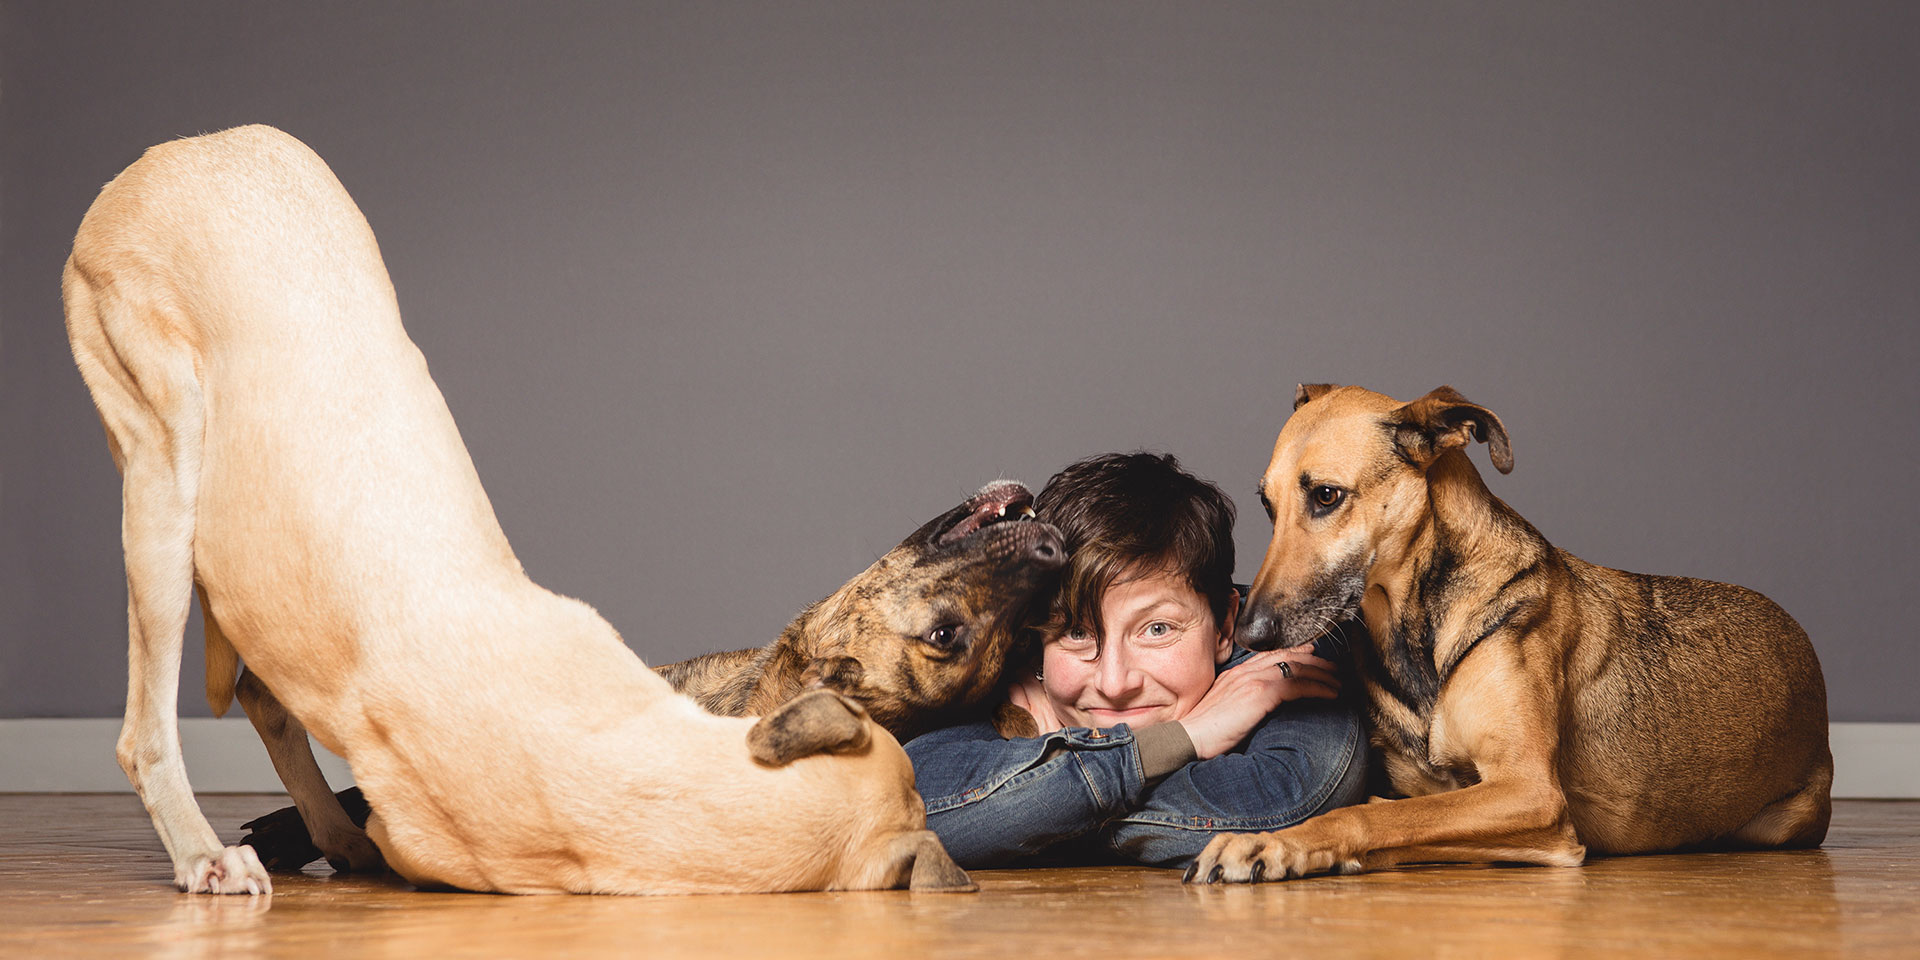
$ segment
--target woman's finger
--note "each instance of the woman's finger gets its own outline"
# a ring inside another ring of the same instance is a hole
[[[1337,664],[1332,661],[1314,655],[1305,648],[1294,650],[1279,650],[1273,652],[1282,658],[1297,664],[1311,665],[1329,670],[1337,670]]]
[[[1282,696],[1286,700],[1309,698],[1334,699],[1338,697],[1338,689],[1323,682],[1304,678],[1296,678],[1287,682]]]
[[[1341,683],[1337,673],[1331,670],[1309,665],[1291,664],[1289,670],[1284,672],[1296,679],[1308,679],[1327,684],[1336,689],[1340,688]]]

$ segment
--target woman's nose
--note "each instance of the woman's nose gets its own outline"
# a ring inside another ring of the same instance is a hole
[[[1139,691],[1142,686],[1141,676],[1131,663],[1131,652],[1124,643],[1107,642],[1098,661],[1099,671],[1096,679],[1099,693],[1110,702],[1119,702]]]

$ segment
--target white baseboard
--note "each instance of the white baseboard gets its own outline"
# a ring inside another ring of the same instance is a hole
[[[1830,725],[1830,743],[1835,762],[1835,778],[1832,795],[1837,798],[1868,799],[1920,799],[1920,723],[1835,723]]]
[[[121,722],[116,718],[96,719],[0,719],[0,793],[51,792],[129,792],[131,788],[116,761],[114,748]],[[1836,768],[1833,797],[1863,799],[1920,799],[1920,723],[1834,723],[1829,730]],[[278,792],[283,789],[251,725],[243,719],[184,718],[180,722],[182,747],[192,785],[202,792]],[[353,782],[344,762],[315,745],[321,768],[337,790]]]
[[[131,792],[131,787],[115,756],[115,746],[121,725],[120,718],[0,720],[0,793],[51,792]],[[220,718],[182,718],[179,722],[183,753],[192,787],[198,792],[280,792],[284,790],[252,725],[242,717]],[[313,750],[323,772],[336,790],[354,782],[344,761],[315,744]]]

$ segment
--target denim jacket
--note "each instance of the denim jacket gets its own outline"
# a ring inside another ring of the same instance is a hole
[[[1033,738],[1004,739],[984,720],[933,731],[906,743],[930,826],[961,867],[996,867],[1041,854],[1083,862],[1109,860],[1179,868],[1194,859],[1216,832],[1267,832],[1364,798],[1367,743],[1359,714],[1345,694],[1339,700],[1296,700],[1275,709],[1234,751],[1188,764],[1155,782],[1146,779],[1133,731],[1125,724],[1096,729],[1074,727]],[[1316,652],[1335,661],[1344,659],[1337,640],[1323,640]],[[1251,654],[1238,650],[1222,669],[1234,669]]]

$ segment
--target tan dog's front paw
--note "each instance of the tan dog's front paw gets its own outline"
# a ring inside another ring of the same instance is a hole
[[[185,864],[176,867],[176,885],[185,893],[240,894],[259,895],[272,893],[270,880],[253,849],[247,846],[228,846],[215,855],[194,857]]]
[[[369,873],[380,872],[385,869],[385,860],[380,850],[364,832],[355,829],[350,832],[323,839],[315,838],[315,844],[336,873]]]
[[[1256,883],[1289,879],[1337,870],[1341,873],[1357,873],[1363,868],[1359,858],[1341,858],[1333,850],[1311,846],[1292,839],[1284,832],[1257,834],[1219,834],[1213,839],[1189,868],[1182,880],[1189,883]]]

